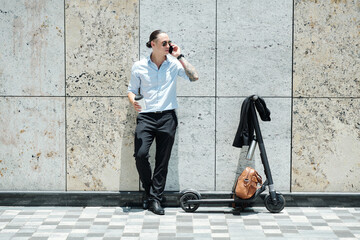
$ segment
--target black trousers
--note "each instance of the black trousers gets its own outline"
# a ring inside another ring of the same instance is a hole
[[[178,123],[176,113],[174,110],[157,113],[139,113],[137,119],[137,124],[135,132],[135,151],[134,156],[136,161],[136,165],[142,185],[150,199],[156,199],[162,202],[162,198],[165,187],[168,170],[168,165]],[[149,149],[155,138],[156,144],[155,166],[153,175],[149,161]]]

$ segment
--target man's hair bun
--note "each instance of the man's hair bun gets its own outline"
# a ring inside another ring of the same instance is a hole
[[[149,40],[146,44],[146,45],[148,48],[152,48],[151,45],[151,41],[156,40],[159,34],[164,33],[165,33],[164,31],[160,30],[156,30],[152,32],[149,38]]]

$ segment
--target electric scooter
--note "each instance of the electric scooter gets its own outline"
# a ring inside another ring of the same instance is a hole
[[[182,209],[186,212],[194,212],[198,209],[201,204],[217,204],[215,205],[222,204],[245,207],[243,206],[251,206],[257,199],[268,187],[269,193],[263,198],[265,206],[269,212],[274,213],[279,213],[284,209],[285,205],[285,199],[283,195],[275,191],[274,184],[262,136],[256,111],[255,103],[260,99],[255,95],[251,97],[250,109],[249,114],[251,114],[251,117],[254,124],[254,128],[255,132],[253,140],[248,150],[247,157],[251,159],[253,155],[257,145],[258,145],[266,179],[263,184],[259,187],[255,193],[251,198],[247,199],[241,199],[235,196],[235,186],[233,189],[232,193],[230,194],[231,198],[221,199],[202,199],[201,193],[195,190],[191,189],[184,190],[180,194],[180,205]]]

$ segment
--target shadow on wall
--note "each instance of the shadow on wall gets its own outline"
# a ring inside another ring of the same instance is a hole
[[[247,167],[255,168],[255,161],[252,160],[250,161],[246,159],[247,154],[249,146],[243,146],[241,149],[238,160],[235,177],[234,181],[234,185],[236,184],[237,179],[245,169]],[[232,187],[233,190],[235,186]]]
[[[137,115],[130,102],[126,105],[125,112],[126,116],[123,123],[123,130],[121,136],[122,139],[120,149],[121,153],[120,164],[120,175],[119,179],[120,183],[120,191],[139,191],[139,179],[138,174],[136,168],[134,155],[134,136],[136,124],[136,119]]]
[[[167,180],[166,190],[171,191],[181,191],[180,187],[179,172],[179,153],[178,149],[179,141],[179,136],[178,131],[179,127],[177,127],[177,133],[175,136],[174,146],[173,147],[171,157],[169,163],[169,168]]]

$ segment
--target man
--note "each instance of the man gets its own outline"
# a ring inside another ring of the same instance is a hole
[[[139,112],[137,119],[137,124],[135,132],[135,151],[134,155],[139,176],[146,194],[144,197],[143,208],[148,209],[156,214],[164,215],[164,210],[161,205],[163,198],[163,194],[165,187],[169,161],[174,140],[176,129],[178,124],[175,110],[178,106],[176,95],[176,81],[178,76],[191,81],[198,81],[198,75],[195,69],[185,58],[181,52],[180,47],[175,44],[171,43],[167,34],[160,30],[152,32],[146,45],[148,48],[152,48],[152,52],[149,57],[136,62],[132,67],[131,78],[128,88],[128,97],[135,110]],[[152,175],[152,173],[149,161],[149,149],[155,138],[156,144],[155,169]],[[143,94],[146,108],[142,110],[139,103],[133,99],[139,93]],[[172,48],[171,54],[168,52]]]

